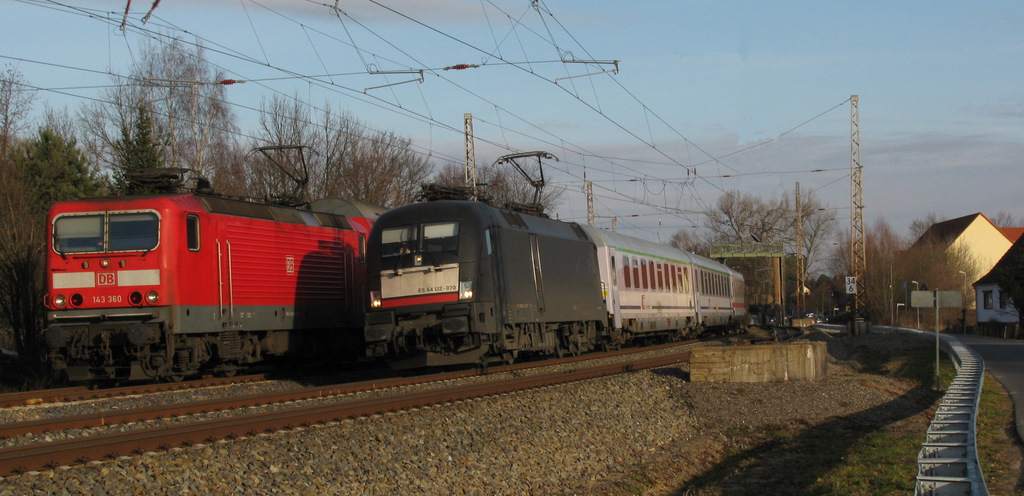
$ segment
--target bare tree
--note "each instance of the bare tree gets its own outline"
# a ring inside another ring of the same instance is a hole
[[[1024,227],[1024,219],[1018,219],[1011,214],[1004,211],[1000,211],[990,218],[991,222],[998,227]]]
[[[527,204],[533,202],[535,188],[525,177],[508,164],[498,167],[486,166],[477,168],[477,185],[479,190],[490,196],[493,204],[502,207],[514,204]],[[465,186],[465,165],[448,162],[432,177],[431,182],[448,186]],[[544,211],[553,211],[559,204],[565,189],[549,187],[542,188],[538,203],[543,207]],[[521,163],[527,173],[532,175],[539,176],[538,165],[534,163]]]
[[[27,129],[30,125],[28,119],[36,93],[27,83],[22,74],[8,63],[0,77],[0,157],[7,157],[16,136]]]
[[[262,148],[265,153],[253,154],[247,177],[251,191],[261,196],[271,196],[294,187],[294,182],[288,176],[308,178],[301,195],[306,199],[334,197],[348,198],[382,206],[396,206],[412,201],[421,184],[428,176],[431,168],[429,160],[412,149],[411,140],[390,132],[371,129],[351,114],[335,112],[328,103],[322,110],[313,110],[297,97],[287,98],[276,96],[263,102],[259,133],[252,148]]]
[[[708,246],[700,240],[698,234],[692,230],[680,229],[670,239],[669,244],[678,249],[692,253],[706,255],[708,252]]]
[[[763,200],[755,195],[732,190],[719,197],[714,207],[705,212],[705,226],[708,240],[713,243],[786,242],[792,239],[792,228],[795,221],[790,204],[787,198]]]
[[[804,241],[804,255],[806,259],[806,271],[809,273],[821,267],[825,254],[823,249],[833,241],[838,225],[835,209],[828,208],[823,205],[813,192],[807,192],[801,202],[801,211],[802,229]]]
[[[934,212],[929,212],[923,219],[916,219],[912,221],[909,227],[910,237],[913,241],[919,238],[933,225],[945,221],[946,219],[940,217]]]
[[[115,149],[124,129],[135,129],[140,108],[145,108],[154,121],[155,134],[162,137],[166,167],[186,167],[206,177],[214,177],[220,171],[214,159],[234,147],[233,136],[237,131],[233,116],[225,99],[224,73],[214,70],[205,57],[201,44],[189,44],[177,38],[168,43],[147,45],[131,69],[131,75],[127,81],[116,79],[101,101],[82,107],[80,114],[85,133],[84,146],[97,162],[113,166],[116,162]]]

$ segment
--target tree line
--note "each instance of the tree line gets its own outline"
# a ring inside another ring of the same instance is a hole
[[[798,216],[794,195],[784,194],[780,197],[762,198],[750,193],[729,190],[703,212],[704,222],[699,228],[678,231],[670,241],[676,247],[709,257],[711,245],[730,244],[750,247],[774,243],[783,247],[785,308],[771,300],[769,309],[757,308],[770,298],[774,287],[772,258],[730,259],[726,262],[744,274],[746,282],[746,300],[754,311],[764,310],[776,316],[813,312],[826,315],[837,313],[852,317],[853,297],[845,293],[845,277],[852,274],[849,231],[840,231],[836,209],[827,207],[811,191],[802,198]],[[971,284],[985,275],[977,259],[963,246],[951,246],[943,240],[921,238],[930,226],[945,220],[930,212],[926,217],[912,221],[907,236],[900,236],[890,224],[880,218],[865,230],[866,271],[860,283],[867,289],[859,314],[875,324],[918,326],[917,313],[910,304],[910,293],[915,290],[935,290],[960,291],[968,309],[976,297]],[[1016,301],[1024,300],[1024,249],[1019,260],[1012,260],[995,273],[1003,291]],[[1000,211],[989,218],[998,227],[1024,227],[1024,221]],[[940,319],[944,326],[960,326],[963,322],[952,322],[965,317],[959,309],[942,310]],[[804,260],[806,288],[797,288],[798,257]],[[797,218],[801,222],[804,249],[797,249]],[[934,328],[934,312],[919,321],[922,327]],[[805,293],[804,308],[796,308],[797,290]]]

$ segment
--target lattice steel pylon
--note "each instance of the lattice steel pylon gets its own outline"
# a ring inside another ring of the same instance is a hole
[[[464,113],[465,142],[466,161],[465,170],[465,186],[472,188],[472,200],[476,201],[478,196],[477,193],[477,172],[475,160],[475,150],[473,130],[472,113]]]
[[[851,105],[851,271],[856,280],[856,288],[854,302],[854,315],[859,316],[866,300],[865,276],[866,268],[865,233],[864,229],[863,212],[864,206],[861,174],[862,170],[860,147],[859,112],[858,95],[851,95],[850,99]]]

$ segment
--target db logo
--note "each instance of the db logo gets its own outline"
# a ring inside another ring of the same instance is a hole
[[[96,273],[96,282],[98,286],[112,286],[116,285],[116,277],[115,273]]]

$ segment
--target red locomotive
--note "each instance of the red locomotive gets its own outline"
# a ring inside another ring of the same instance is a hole
[[[349,200],[321,200],[304,209],[249,202],[207,194],[175,193],[125,197],[105,197],[54,204],[47,217],[51,233],[47,253],[48,293],[46,297],[48,327],[44,333],[53,370],[73,381],[116,379],[176,380],[203,372],[231,375],[243,366],[294,352],[341,352],[360,350],[364,315],[366,236],[382,209]]]

